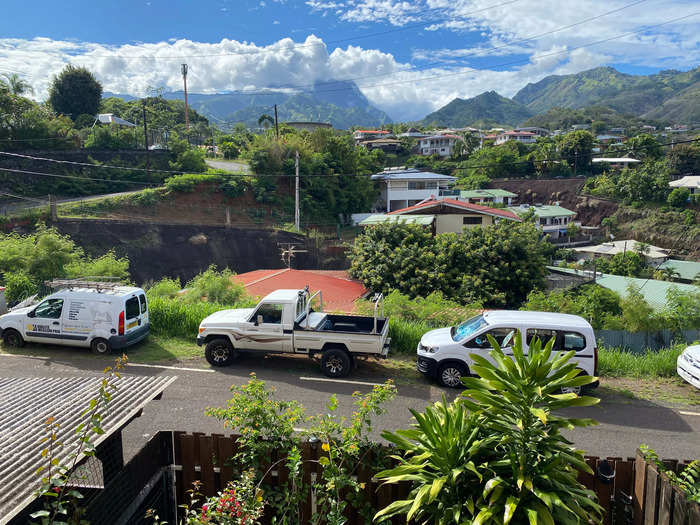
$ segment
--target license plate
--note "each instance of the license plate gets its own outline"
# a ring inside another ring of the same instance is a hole
[[[131,323],[130,322],[127,326],[127,329],[131,329],[137,326],[138,324],[138,322],[136,321]]]

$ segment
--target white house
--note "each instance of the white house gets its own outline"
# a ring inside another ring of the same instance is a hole
[[[395,223],[402,222],[430,226],[434,234],[449,233],[461,233],[464,228],[470,228],[478,226],[490,226],[501,220],[520,221],[521,219],[513,212],[503,209],[494,208],[468,203],[446,198],[438,199],[431,198],[415,205],[393,211],[385,215],[373,215],[360,222],[360,226],[369,226],[380,223],[387,222]]]
[[[501,189],[478,189],[474,190],[460,190],[458,198],[459,200],[475,204],[505,204],[506,206],[510,206],[515,198],[517,198],[517,194]]]
[[[497,136],[495,141],[495,145],[503,144],[510,140],[513,140],[527,144],[531,144],[536,142],[538,135],[532,132],[528,131],[507,131]]]
[[[607,164],[610,168],[615,169],[622,169],[627,168],[640,162],[639,160],[633,158],[625,157],[602,157],[600,158],[593,158],[592,161],[593,164]]]
[[[377,139],[382,138],[391,138],[393,135],[389,131],[383,130],[356,130],[353,134],[356,144],[359,144],[364,141]]]
[[[421,131],[416,128],[411,128],[406,132],[402,133],[397,136],[402,137],[421,139],[430,135]]]
[[[437,134],[421,138],[419,144],[419,150],[421,155],[437,155],[443,157],[448,157],[452,155],[455,144],[459,141],[464,140],[460,137],[452,134]]]
[[[669,185],[672,188],[687,188],[690,192],[691,195],[700,195],[700,175],[688,175],[676,180],[670,182]]]
[[[574,248],[581,258],[589,260],[601,257],[611,257],[617,254],[629,252],[638,252],[641,244],[635,240],[619,240],[608,242],[593,246],[587,246]],[[660,265],[663,262],[670,256],[670,251],[653,245],[647,245],[647,250],[644,254],[647,263],[656,266]]]
[[[580,222],[574,222],[576,212],[567,209],[558,205],[558,203],[553,205],[547,205],[537,204],[534,206],[527,204],[522,204],[516,207],[511,207],[507,209],[521,216],[533,210],[537,220],[536,225],[545,233],[554,239],[566,236],[566,231],[569,224],[575,224],[580,227]]]
[[[550,135],[550,131],[548,129],[539,127],[520,127],[515,129],[512,131],[519,132],[528,132],[533,133],[541,137],[546,137]]]
[[[396,167],[398,168],[385,168],[383,172],[371,176],[371,179],[380,183],[380,199],[374,207],[378,210],[389,212],[411,206],[430,198],[439,196],[441,191],[447,190],[456,181],[456,177],[430,172],[421,171],[414,168]]]

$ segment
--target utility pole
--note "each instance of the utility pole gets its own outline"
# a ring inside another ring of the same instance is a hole
[[[276,132],[276,139],[279,140],[279,136],[278,117],[277,104],[275,104],[274,107],[275,130]]]
[[[188,106],[187,82],[188,64],[181,64],[181,70],[183,78],[184,88],[185,115],[185,122],[186,130],[189,130]]]
[[[146,107],[146,103],[144,99],[144,103],[142,108],[143,112],[144,141],[145,145],[146,155],[146,175],[150,180],[150,156],[148,140],[147,120]]]
[[[300,231],[300,220],[299,197],[299,153],[300,152],[296,151],[295,162],[295,223],[295,227],[297,231]]]

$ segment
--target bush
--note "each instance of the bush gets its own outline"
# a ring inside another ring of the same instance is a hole
[[[177,298],[173,299],[164,297],[160,297],[149,294],[148,297],[151,329],[153,333],[173,337],[181,337],[193,339],[197,336],[199,325],[204,318],[216,312],[227,308],[229,306],[208,302],[186,303]]]
[[[172,298],[182,289],[179,278],[173,279],[166,277],[150,285],[147,289],[147,294],[149,298],[161,297]]]
[[[176,161],[170,163],[171,169],[186,172],[204,172],[208,169],[205,160],[205,152],[198,149],[189,149],[177,154]]]
[[[680,208],[684,208],[688,204],[690,197],[690,191],[686,188],[674,188],[670,193],[667,198],[668,205],[673,207]]]
[[[205,271],[199,274],[186,284],[187,290],[184,297],[186,302],[197,302],[203,300],[228,305],[234,305],[244,302],[247,304],[253,299],[248,296],[243,285],[234,280],[235,275],[228,267],[220,272],[216,271],[216,266],[212,265]]]
[[[7,302],[11,305],[21,301],[38,292],[38,288],[36,284],[29,275],[22,271],[11,273],[5,275],[6,295]]]
[[[218,183],[222,181],[222,176],[215,174],[183,174],[171,177],[165,180],[165,187],[168,192],[193,192],[199,185],[207,183]]]
[[[113,277],[123,280],[129,279],[129,260],[125,257],[119,259],[113,251],[109,251],[103,256],[93,259],[82,259],[71,263],[66,266],[66,275],[71,278],[90,277]]]
[[[397,318],[390,318],[389,335],[391,342],[391,351],[400,354],[415,354],[418,344],[425,333],[434,328],[423,322],[417,321],[408,321]]]

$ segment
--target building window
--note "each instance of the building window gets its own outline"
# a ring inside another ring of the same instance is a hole
[[[482,217],[478,217],[466,216],[462,218],[463,222],[463,225],[481,225],[482,223]]]
[[[547,223],[547,219],[545,218],[540,218],[540,225],[546,225]]]
[[[408,182],[408,189],[411,190],[420,190],[425,189],[425,182],[421,181],[412,181]]]
[[[438,184],[437,181],[428,181],[426,182],[425,183],[425,189],[436,189],[438,188]]]

